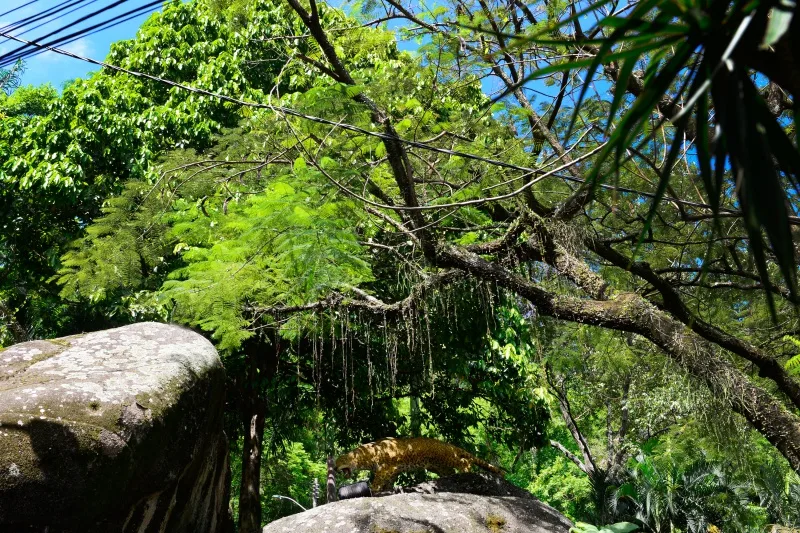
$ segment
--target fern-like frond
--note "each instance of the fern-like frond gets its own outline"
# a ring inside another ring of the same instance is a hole
[[[789,359],[785,364],[786,370],[792,375],[800,375],[800,354],[797,354]],[[783,340],[790,342],[800,349],[800,340],[790,335],[784,335]]]
[[[789,359],[785,365],[785,367],[790,374],[800,374],[800,354],[796,355]]]

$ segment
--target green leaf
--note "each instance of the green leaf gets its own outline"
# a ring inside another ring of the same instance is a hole
[[[620,522],[615,524],[607,525],[602,529],[610,531],[613,533],[630,533],[639,529],[640,529],[638,525],[628,522]]]
[[[786,362],[785,367],[788,372],[793,375],[800,374],[800,355],[795,355]]]
[[[775,121],[766,108],[766,104],[747,74],[740,70],[739,79],[743,89],[740,94],[741,104],[745,107],[740,126],[740,134],[744,135],[744,146],[749,150],[749,154],[738,154],[744,161],[745,177],[744,194],[750,203],[748,208],[754,209],[755,221],[766,233],[780,269],[792,297],[797,295],[793,239],[789,221],[789,214],[785,199],[785,194],[780,175],[776,170],[774,163],[775,150],[767,133]],[[794,153],[794,160],[786,161],[787,170],[794,170],[795,162],[798,155],[796,149],[789,151]],[[770,281],[766,276],[762,276],[765,287],[769,287]]]
[[[795,2],[791,0],[780,0],[780,4],[772,8],[769,15],[769,20],[762,44],[764,48],[770,47],[780,40],[790,27],[796,6]]]

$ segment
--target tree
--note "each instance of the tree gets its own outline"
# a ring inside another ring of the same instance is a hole
[[[19,86],[22,73],[24,72],[24,65],[20,59],[9,69],[0,69],[0,91],[3,91],[7,95],[14,91]]]
[[[395,233],[404,234],[417,250],[411,255],[440,277],[454,269],[479,282],[493,282],[533,304],[537,314],[639,334],[656,345],[688,372],[705,382],[713,391],[730,399],[731,407],[757,428],[787,459],[794,469],[800,469],[800,420],[794,412],[800,405],[798,383],[789,377],[778,358],[753,345],[745,335],[736,336],[712,323],[702,310],[692,309],[686,300],[724,289],[729,298],[737,293],[725,289],[753,290],[729,279],[759,279],[748,245],[755,246],[740,217],[714,218],[703,201],[690,209],[679,197],[695,188],[691,164],[684,170],[670,167],[677,194],[672,204],[658,206],[659,224],[650,223],[649,208],[634,194],[618,195],[611,207],[601,196],[594,202],[581,188],[563,201],[542,202],[534,193],[537,184],[556,172],[565,172],[571,181],[585,182],[583,162],[599,150],[585,140],[570,148],[574,151],[588,145],[580,157],[565,149],[558,135],[558,115],[553,113],[546,123],[533,109],[521,88],[513,94],[533,133],[516,141],[536,148],[535,131],[548,143],[556,162],[549,171],[515,165],[505,153],[501,162],[516,168],[518,173],[500,177],[502,185],[510,179],[523,186],[505,195],[486,196],[473,180],[488,188],[493,181],[483,178],[479,161],[457,185],[460,193],[455,197],[444,190],[445,200],[432,201],[440,152],[430,149],[422,156],[398,132],[393,108],[360,90],[351,98],[380,128],[385,160],[373,163],[392,177],[391,190],[381,186],[369,199],[348,186],[358,179],[369,185],[369,180],[347,168],[332,172],[322,163],[323,150],[334,141],[317,143],[317,152],[304,154],[319,175],[348,195],[365,203],[365,210],[385,209],[376,219]],[[323,28],[316,3],[307,8],[293,0],[289,2],[321,50],[314,62],[323,63],[321,71],[343,86],[358,87],[369,83],[369,76],[357,79]],[[539,49],[525,50],[519,60],[503,52],[502,32],[495,32],[495,42],[473,33],[460,39],[483,44],[471,57],[474,65],[494,73],[511,91],[526,77],[516,67],[532,61]],[[445,209],[467,208],[471,205],[485,206],[492,223],[503,229],[465,246],[435,227],[434,214]],[[504,23],[522,25],[534,22],[521,7],[490,9],[486,3],[473,6],[461,5],[460,13],[476,13],[478,24],[492,25],[502,12]],[[547,266],[575,287],[571,294],[560,294],[516,265],[533,261]],[[438,26],[420,19],[399,4],[389,4],[430,36],[441,53],[457,38],[443,35]],[[753,364],[779,395],[772,394],[718,350],[723,349]],[[703,272],[702,265],[723,279],[709,287],[702,276],[689,281],[672,273]],[[452,55],[433,65],[443,73],[464,68]],[[580,117],[589,125],[604,108],[600,94],[594,106]],[[680,255],[677,263],[664,257],[659,244],[676,247]],[[349,304],[352,308],[390,305],[356,298]],[[647,184],[633,164],[626,179]],[[777,282],[766,288],[792,301],[792,291],[782,292]],[[740,310],[753,312],[749,298],[735,300]],[[515,199],[529,190],[525,203],[502,204],[507,197]],[[315,125],[306,121],[296,127],[301,131],[313,130]],[[657,166],[646,151],[640,161]],[[581,135],[591,139],[595,129],[589,126]],[[464,136],[475,146],[486,140]],[[453,12],[439,10],[439,18],[453,16]],[[619,280],[620,271],[632,274],[632,278]],[[647,261],[635,261],[635,254],[646,255]],[[712,224],[724,225],[721,232],[714,232]],[[673,143],[666,132],[664,147]],[[640,238],[648,247],[638,247]]]
[[[635,145],[617,165],[601,163],[607,141],[599,124],[612,116],[611,132],[627,126],[613,109],[631,110],[650,86],[648,77],[620,76],[605,68],[603,84],[587,85],[562,67],[546,71],[547,65],[574,60],[575,69],[591,66],[577,61],[586,50],[555,31],[559,21],[568,19],[576,36],[583,29],[564,4],[460,2],[421,13],[387,0],[387,13],[374,13],[378,5],[366,5],[360,23],[322,4],[289,1],[291,17],[256,40],[274,45],[270,52],[286,60],[272,90],[217,93],[179,83],[168,90],[184,96],[240,106],[245,114],[239,142],[222,136],[219,147],[199,153],[185,151],[162,175],[129,180],[124,191],[109,201],[104,218],[95,218],[86,235],[65,259],[60,275],[64,298],[87,298],[112,312],[170,317],[207,330],[231,354],[254,339],[309,375],[324,368],[315,345],[336,358],[344,379],[324,397],[331,401],[366,396],[346,379],[369,360],[370,332],[377,332],[390,369],[428,353],[431,359],[451,350],[443,341],[426,350],[427,340],[445,334],[454,318],[440,302],[482,294],[478,312],[459,315],[476,333],[499,303],[531,322],[576,323],[619,333],[654,347],[758,430],[796,470],[800,469],[800,384],[785,370],[786,346],[783,335],[796,329],[795,296],[780,252],[754,236],[750,214],[728,193],[715,206],[694,156],[675,157],[685,131],[660,120],[667,110],[658,99],[649,126],[630,131]],[[408,35],[423,37],[418,58],[398,51],[392,33],[369,29],[371,16],[406,20]],[[545,27],[557,44],[532,40],[511,49],[507,34],[536,34]],[[494,376],[498,395],[525,372],[512,365]],[[790,176],[777,172],[791,209],[795,209]],[[737,177],[722,171],[720,190],[735,191]],[[452,383],[460,376],[458,367],[442,374]],[[599,184],[596,174],[616,176],[616,182]],[[533,70],[542,78],[528,87],[523,84]],[[573,126],[569,102],[581,101]],[[669,83],[655,94],[679,95]],[[141,84],[156,93],[162,89],[151,79]],[[497,103],[484,89],[505,95]],[[248,363],[263,361],[261,355],[247,355]],[[468,396],[481,394],[480,379]],[[547,103],[534,106],[537,92]]]
[[[5,117],[25,117],[42,116],[46,114],[50,105],[57,99],[58,94],[55,88],[49,83],[39,87],[29,86],[19,87],[10,95],[0,94],[0,112]]]
[[[101,207],[108,197],[119,193],[127,180],[152,178],[152,166],[159,154],[176,147],[207,147],[212,134],[239,121],[238,112],[216,99],[202,98],[152,81],[101,71],[84,80],[76,80],[64,89],[62,97],[55,99],[52,87],[24,88],[0,100],[5,117],[0,124],[0,249],[0,299],[14,314],[14,319],[29,337],[46,337],[110,324],[101,313],[82,312],[58,300],[58,287],[49,281],[58,270],[59,260],[69,242],[83,235],[84,227],[101,214]],[[229,94],[260,94],[270,86],[281,65],[266,60],[274,56],[270,42],[251,43],[272,26],[287,34],[281,7],[265,2],[251,5],[250,17],[257,23],[241,28],[220,13],[221,7],[204,3],[190,5],[176,1],[146,21],[135,40],[115,42],[107,59],[116,65]]]

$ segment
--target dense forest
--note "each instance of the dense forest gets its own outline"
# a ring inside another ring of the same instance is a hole
[[[790,1],[449,0],[432,4],[386,0],[331,6],[311,0],[173,0],[148,19],[133,40],[117,42],[95,74],[63,86],[16,86],[12,67],[0,79],[0,346],[143,321],[171,322],[204,333],[220,351],[227,373],[226,427],[233,461],[232,507],[239,532],[252,533],[269,521],[299,511],[283,494],[308,507],[314,477],[324,484],[327,457],[387,436],[429,436],[452,442],[504,468],[508,479],[575,520],[599,526],[627,521],[647,532],[760,531],[800,527],[800,328],[797,285],[800,167],[794,116],[800,88],[800,27]]]

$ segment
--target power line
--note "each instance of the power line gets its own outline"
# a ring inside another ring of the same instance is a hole
[[[64,36],[59,37],[45,44],[46,46],[65,45],[108,29],[140,16],[148,12],[155,6],[163,3],[163,0],[153,0],[149,3],[120,14],[96,24]],[[23,54],[23,58],[29,58],[48,51],[47,49],[36,49]],[[0,67],[8,62],[15,62],[15,57],[6,58],[3,56],[0,57]]]
[[[57,34],[77,24],[94,17],[123,3],[129,0],[117,0],[110,5],[105,6],[100,9],[86,15],[70,23],[63,27],[37,38],[36,41],[40,41]],[[24,50],[29,49],[35,45],[26,44],[0,56],[0,67],[9,62],[13,62],[17,60],[25,57]],[[58,38],[44,45],[55,45]],[[76,2],[81,2],[85,0],[76,0]]]
[[[94,24],[82,27],[80,25],[131,0],[117,0],[33,40],[34,45],[28,42],[0,56],[0,69],[21,60],[38,55],[42,50],[40,43],[49,46],[64,45],[113,27],[142,15],[161,4],[164,0],[152,0],[127,11],[118,14]],[[9,32],[14,32],[16,37],[61,19],[96,2],[98,0],[64,0],[63,2],[3,27],[0,31],[6,38],[4,42],[10,40]],[[61,35],[64,31],[77,26],[78,29],[66,35]],[[55,37],[47,42],[42,42],[49,37]],[[15,31],[25,28],[21,33]]]
[[[30,1],[22,5],[0,14],[0,17],[7,15],[25,7],[26,7],[38,1],[39,0],[30,0]]]
[[[86,0],[64,0],[64,1],[43,11],[33,14],[18,21],[13,22],[10,24],[3,27],[1,31],[10,31],[15,30],[59,12],[60,11],[68,8],[77,3],[80,4]],[[66,8],[64,4],[70,4],[66,6]]]
[[[70,14],[96,2],[97,0],[89,0],[89,1],[78,6],[62,14],[62,16],[65,17]],[[60,17],[58,17],[45,21],[22,32],[15,34],[18,35],[23,35],[38,28],[48,24]],[[7,39],[1,42],[7,41]],[[85,0],[80,0],[82,2]]]
[[[119,25],[136,18],[142,15],[144,13],[136,13],[123,19],[114,21],[114,18],[106,22],[113,22],[113,23],[96,29],[87,33],[76,36],[58,44],[64,46],[84,38],[86,38]],[[26,60],[48,52],[46,49],[39,49],[26,56]]]

